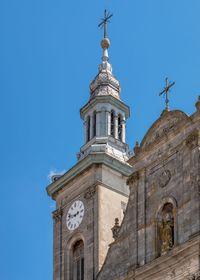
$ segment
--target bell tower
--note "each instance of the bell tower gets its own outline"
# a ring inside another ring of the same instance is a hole
[[[132,170],[131,166],[127,162],[131,154],[128,146],[126,143],[126,121],[130,115],[128,106],[122,102],[120,95],[120,85],[118,80],[114,76],[112,72],[112,68],[109,62],[108,51],[110,46],[110,42],[107,36],[107,21],[111,16],[105,12],[105,16],[103,21],[104,27],[104,37],[101,43],[102,51],[102,59],[97,75],[90,85],[90,94],[89,101],[81,108],[80,113],[82,119],[84,123],[84,144],[81,148],[77,156],[78,161],[71,169],[61,176],[54,176],[51,183],[47,188],[47,192],[56,202],[56,209],[53,213],[54,233],[54,280],[91,280],[95,279],[105,259],[109,246],[114,240],[119,229],[119,225],[122,221],[128,198],[129,192],[126,181]]]
[[[130,151],[126,143],[126,121],[130,114],[129,107],[122,102],[120,96],[120,83],[115,77],[112,72],[112,67],[109,61],[108,50],[110,46],[110,40],[106,37],[104,37],[101,43],[102,51],[102,61],[99,66],[99,70],[97,75],[90,85],[90,97],[88,103],[80,109],[81,116],[84,122],[84,134],[85,142],[78,155],[78,159],[81,160],[90,153],[95,153],[104,152],[116,157],[120,160],[125,161],[130,157]],[[106,20],[106,13],[105,18]]]

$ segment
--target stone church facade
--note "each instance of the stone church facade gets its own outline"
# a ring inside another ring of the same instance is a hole
[[[56,202],[56,209],[53,213],[54,229],[54,280],[170,280],[200,280],[200,258],[199,254],[200,238],[200,98],[197,100],[195,112],[190,116],[179,110],[170,111],[166,109],[162,113],[160,117],[148,130],[140,145],[137,142],[133,153],[126,143],[126,122],[130,115],[129,108],[121,99],[119,81],[114,77],[108,57],[109,40],[106,36],[101,43],[103,54],[98,74],[90,85],[90,97],[88,102],[80,111],[83,120],[85,142],[77,156],[77,164],[61,176],[54,176],[51,183],[47,188],[48,193]]]

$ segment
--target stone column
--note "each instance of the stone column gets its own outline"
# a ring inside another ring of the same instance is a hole
[[[85,123],[86,121],[85,129],[86,127],[85,133],[85,137],[86,135],[85,140],[86,138],[85,143],[87,143],[90,139],[90,137],[88,137],[88,132],[90,132],[90,123],[91,121],[90,116],[87,116],[86,119]]]
[[[124,116],[121,122],[122,130],[122,142],[124,142],[125,144],[126,140],[126,121]]]
[[[93,126],[94,116],[92,113],[90,116],[90,140],[94,137],[93,132]]]
[[[110,136],[111,134],[111,112],[107,111],[106,114],[106,124],[107,122],[106,131],[106,135]]]
[[[114,136],[117,140],[118,138],[118,115],[115,115],[114,118]]]
[[[107,113],[105,107],[103,110],[102,108],[101,115],[101,136],[106,136],[107,134],[107,119],[106,115]]]
[[[101,136],[101,129],[100,131],[101,127],[101,111],[97,111],[96,114],[96,135],[97,137]]]

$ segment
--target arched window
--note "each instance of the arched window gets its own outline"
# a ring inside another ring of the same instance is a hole
[[[122,140],[122,117],[119,113],[118,118],[118,138],[121,142]]]
[[[96,135],[96,111],[94,111],[93,116],[93,137],[97,136]]]
[[[87,136],[86,134],[87,139],[86,137],[87,143],[90,139],[90,116],[88,116],[87,119],[87,132],[86,130]]]
[[[84,280],[84,244],[82,240],[80,240],[76,242],[73,247],[73,271],[73,275],[72,279],[75,280]]]
[[[115,137],[114,136],[114,128],[115,124],[114,126],[114,120],[115,114],[113,110],[111,112],[111,136]]]
[[[158,245],[159,255],[162,255],[166,253],[170,250],[171,250],[174,245],[174,213],[173,204],[169,202],[168,202],[166,203],[165,203],[161,210],[159,214],[158,221]]]

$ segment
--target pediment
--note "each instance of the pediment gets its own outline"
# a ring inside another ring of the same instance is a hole
[[[161,141],[163,138],[167,138],[171,133],[178,133],[181,127],[190,122],[192,122],[191,121],[190,117],[183,112],[178,110],[173,110],[175,111],[164,112],[160,117],[150,128],[147,132],[141,143],[141,150],[145,150]]]

